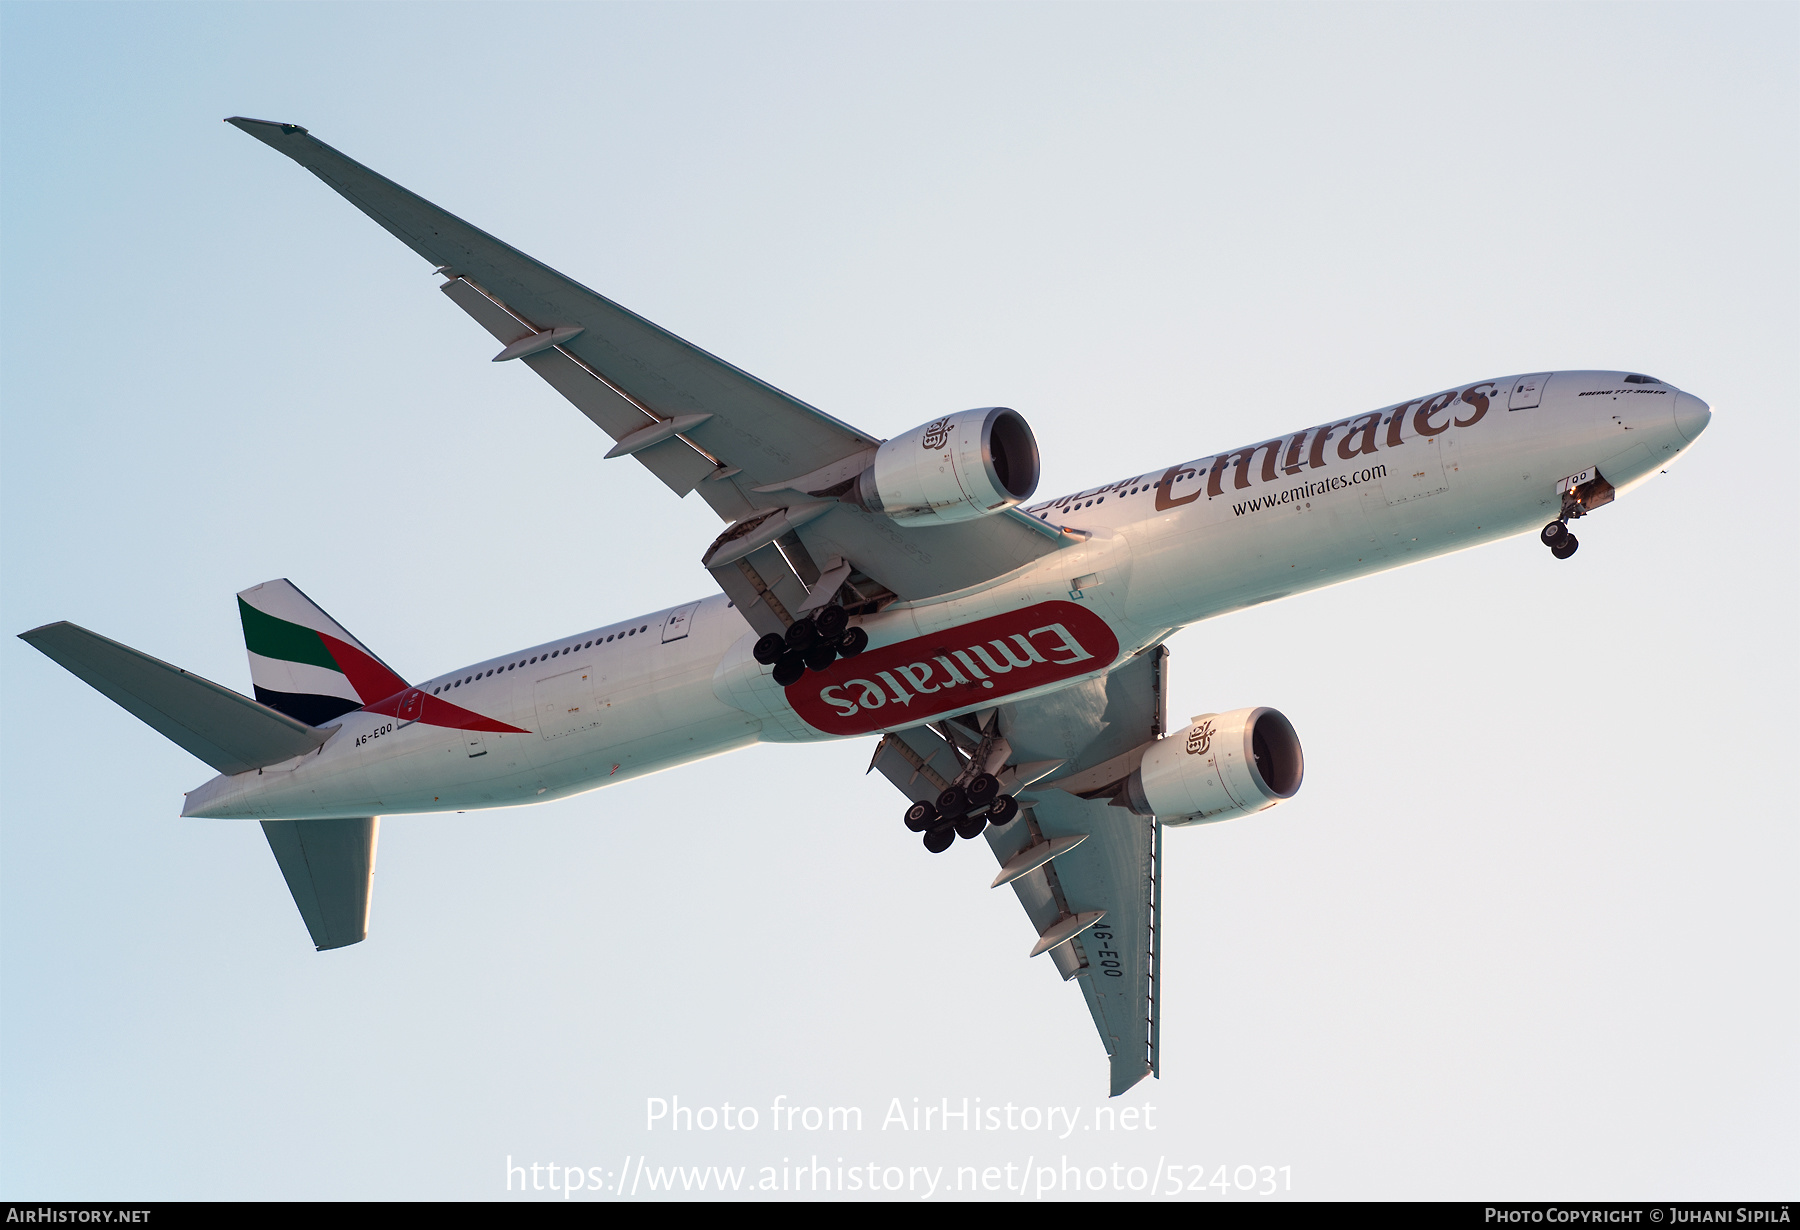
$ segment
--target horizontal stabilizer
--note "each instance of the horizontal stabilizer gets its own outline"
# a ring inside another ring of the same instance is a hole
[[[283,761],[313,750],[329,739],[334,729],[315,729],[247,697],[71,623],[59,622],[19,634],[30,644],[159,732],[222,773],[235,774]]]
[[[334,949],[361,942],[366,936],[379,822],[376,817],[263,822],[262,828],[317,950]]]

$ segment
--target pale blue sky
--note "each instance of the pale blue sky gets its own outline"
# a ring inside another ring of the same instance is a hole
[[[875,1127],[891,1098],[1093,1107],[1105,1101],[1104,1060],[1078,993],[1024,955],[1032,936],[977,842],[932,859],[898,823],[899,796],[864,773],[869,743],[754,750],[543,808],[384,822],[370,941],[317,955],[253,824],[177,820],[180,795],[211,772],[10,636],[0,657],[0,1194],[8,1198],[504,1197],[504,1158],[613,1168],[621,1157],[758,1166],[792,1156],[950,1166],[1067,1154],[1082,1165],[1290,1165],[1297,1197],[1778,1197],[1800,1177],[1800,929],[1795,805],[1783,774],[1794,744],[1796,241],[1798,11],[1791,5],[1416,6],[114,5],[0,4],[0,630],[68,618],[237,688],[249,686],[231,593],[285,575],[410,677],[709,592],[697,560],[717,522],[637,470],[598,464],[608,442],[441,299],[423,263],[299,168],[219,121],[233,113],[289,121],[747,370],[882,436],[968,405],[1015,405],[1038,431],[1050,495],[1465,380],[1562,367],[1640,368],[1712,401],[1716,420],[1691,457],[1587,522],[1567,564],[1523,538],[1219,620],[1173,638],[1174,716],[1266,702],[1293,718],[1310,762],[1301,796],[1262,818],[1167,836],[1164,1074],[1121,1101],[1158,1106],[1156,1134],[907,1138]],[[859,1136],[647,1136],[646,1097],[860,1105],[871,1123]]]

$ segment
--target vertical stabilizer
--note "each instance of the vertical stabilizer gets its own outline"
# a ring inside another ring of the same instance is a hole
[[[289,581],[278,578],[237,594],[256,700],[311,726],[320,726],[346,713],[386,698],[405,688],[408,684]]]

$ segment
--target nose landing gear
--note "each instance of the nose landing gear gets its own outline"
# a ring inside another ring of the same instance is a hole
[[[1549,547],[1555,559],[1566,559],[1573,555],[1579,547],[1579,540],[1571,533],[1563,520],[1559,519],[1547,524],[1540,533],[1540,540]]]
[[[1560,480],[1557,487],[1561,502],[1558,518],[1541,529],[1540,539],[1558,560],[1570,558],[1579,547],[1579,541],[1568,529],[1568,521],[1580,518],[1615,499],[1615,487],[1595,468],[1591,468]]]

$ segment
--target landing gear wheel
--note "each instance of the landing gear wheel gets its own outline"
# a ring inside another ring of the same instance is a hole
[[[988,816],[983,812],[972,812],[955,823],[954,827],[956,834],[965,839],[971,839],[977,836],[988,824]]]
[[[996,827],[1004,826],[1017,816],[1020,809],[1018,802],[1011,795],[1000,795],[990,807],[987,814],[988,823]]]
[[[837,645],[837,653],[844,658],[850,658],[859,654],[867,647],[869,640],[868,634],[860,627],[852,627],[843,633]]]
[[[1000,792],[998,779],[991,774],[981,773],[968,782],[965,788],[970,808],[985,809],[996,799]]]
[[[946,850],[954,843],[956,835],[955,825],[947,824],[929,830],[924,834],[923,843],[927,850],[935,854]]]
[[[952,786],[940,793],[936,801],[937,810],[941,816],[948,820],[954,820],[961,817],[969,810],[970,804],[967,792],[962,787]]]
[[[829,669],[836,659],[836,648],[827,641],[817,641],[802,652],[805,664],[810,669],[817,672]]]
[[[928,799],[914,802],[904,813],[904,823],[909,830],[922,833],[938,824],[940,817],[936,808]]]
[[[1559,560],[1571,557],[1579,547],[1579,540],[1572,534],[1565,534],[1559,543],[1551,548],[1553,556]]]
[[[829,641],[835,641],[842,636],[847,626],[848,616],[841,606],[826,606],[812,617],[820,638]]]
[[[781,634],[771,633],[759,638],[753,649],[753,657],[759,663],[766,666],[776,665],[787,650],[786,640]]]
[[[773,677],[778,686],[787,687],[797,682],[804,676],[806,669],[805,657],[802,653],[790,650],[782,658],[773,671]]]
[[[1569,536],[1569,529],[1563,521],[1557,520],[1547,524],[1540,532],[1540,539],[1543,544],[1554,549]]]
[[[818,638],[818,632],[814,620],[810,618],[803,618],[789,625],[785,638],[786,646],[792,650],[804,650],[813,644]]]

